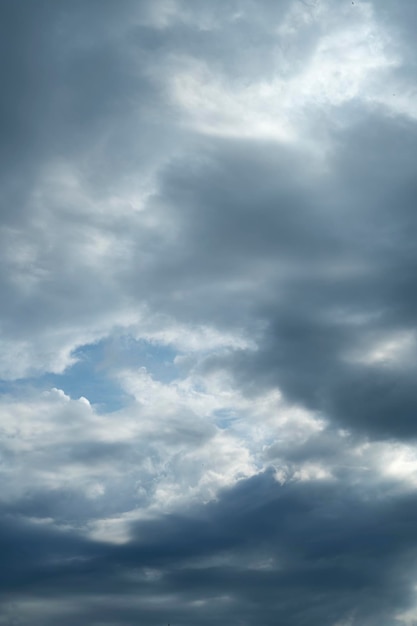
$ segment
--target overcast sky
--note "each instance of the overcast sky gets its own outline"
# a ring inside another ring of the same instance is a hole
[[[417,242],[417,1],[407,0],[0,0],[0,483],[0,626],[415,626],[417,622]]]

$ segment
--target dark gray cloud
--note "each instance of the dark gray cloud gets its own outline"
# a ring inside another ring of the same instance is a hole
[[[185,624],[369,626],[409,625],[415,621],[416,414],[416,194],[415,3],[314,0],[147,1],[4,1],[0,3],[0,215],[0,388],[6,392],[0,400],[0,600],[0,624],[64,625]],[[106,386],[117,410],[110,411],[99,391]],[[87,350],[84,366],[67,370]],[[94,387],[95,398],[76,398]],[[50,380],[64,390],[44,390]]]
[[[218,501],[188,513],[136,524],[131,541],[121,547],[86,541],[63,530],[59,532],[7,518],[2,523],[3,564],[2,593],[9,593],[22,614],[25,608],[20,602],[23,592],[32,598],[40,598],[47,608],[55,597],[72,605],[70,611],[53,606],[53,615],[41,617],[47,625],[58,618],[68,625],[88,619],[93,623],[126,623],[142,619],[152,626],[162,620],[175,624],[197,623],[210,624],[216,619],[234,624],[274,623],[278,620],[294,626],[306,624],[311,620],[330,625],[337,623],[392,624],[397,613],[408,608],[412,601],[416,506],[415,497],[388,492],[364,493],[353,487],[342,489],[334,483],[280,485],[267,473],[241,483],[221,495]],[[42,623],[36,615],[32,623]]]
[[[333,170],[318,178],[303,172],[303,180],[292,156],[270,147],[246,149],[235,143],[233,157],[225,150],[216,155],[216,169],[206,165],[182,179],[182,170],[169,174],[166,194],[179,208],[192,246],[182,246],[178,262],[192,268],[188,273],[175,266],[171,255],[167,275],[180,289],[182,278],[194,287],[193,279],[220,300],[209,303],[212,309],[226,298],[230,324],[242,324],[242,316],[255,309],[256,321],[262,320],[266,327],[257,353],[241,351],[220,361],[210,360],[210,367],[232,365],[245,388],[256,392],[260,385],[279,386],[291,399],[341,421],[343,425],[385,436],[415,436],[416,397],[413,374],[415,325],[414,270],[417,259],[413,250],[415,129],[411,124],[374,115],[337,138],[344,146],[342,153],[336,156]],[[227,286],[239,281],[243,287],[234,290],[232,297],[222,289],[222,280]],[[401,346],[402,335],[407,345]]]

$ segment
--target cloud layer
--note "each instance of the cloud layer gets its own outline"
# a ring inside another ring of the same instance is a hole
[[[415,560],[417,453],[415,234],[417,103],[414,86],[416,3],[315,0],[185,2],[181,0],[4,2],[0,6],[0,67],[3,97],[0,106],[0,263],[0,466],[1,624],[181,625],[225,623],[237,625],[411,626],[417,619]]]

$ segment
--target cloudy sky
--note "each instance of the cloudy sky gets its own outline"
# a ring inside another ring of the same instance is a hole
[[[417,208],[417,2],[407,0],[0,0],[0,266],[0,626],[277,626],[412,626],[417,624]]]

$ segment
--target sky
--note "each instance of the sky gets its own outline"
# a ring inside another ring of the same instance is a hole
[[[417,223],[417,2],[409,0],[0,0],[0,626],[315,626],[417,626],[417,247],[415,242]]]

